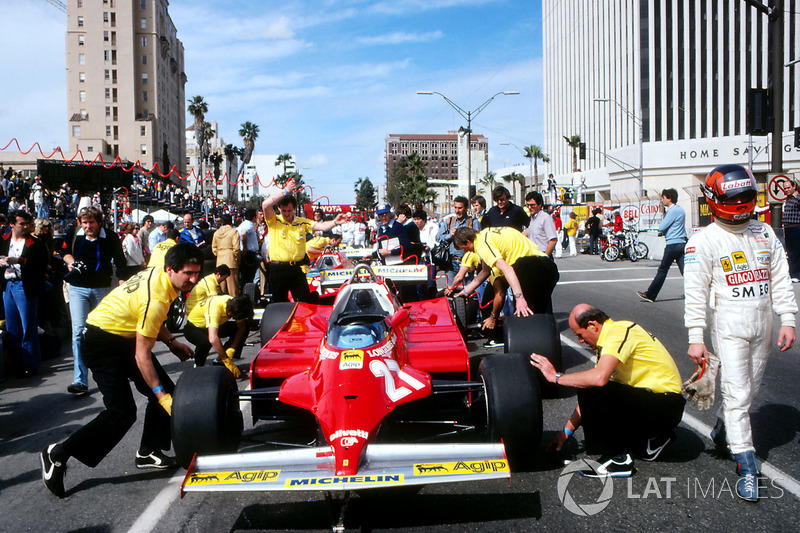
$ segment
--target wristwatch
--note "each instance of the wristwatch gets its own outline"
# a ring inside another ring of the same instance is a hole
[[[519,293],[514,293],[513,296],[515,299],[523,296],[523,293],[521,292]]]
[[[556,372],[555,378],[555,382],[557,386],[559,384],[559,380],[563,375],[563,373],[559,373],[561,372],[557,373]]]

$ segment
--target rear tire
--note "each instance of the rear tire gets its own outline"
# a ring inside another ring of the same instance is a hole
[[[479,373],[485,388],[485,401],[479,407],[484,407],[486,416],[485,435],[490,442],[498,442],[503,441],[511,469],[515,472],[531,468],[541,441],[542,431],[542,406],[536,374],[526,355],[518,354],[493,354],[485,357],[480,364]]]
[[[526,317],[516,316],[506,317],[504,325],[504,353],[522,353],[528,358],[532,352],[545,356],[559,373],[563,370],[561,342],[554,316],[547,314],[537,314]],[[558,396],[557,385],[547,382],[539,372],[541,395],[547,398],[553,398]]]
[[[236,396],[233,394],[237,389],[236,381],[230,371],[223,367],[209,366],[189,369],[183,372],[174,389],[171,421],[173,445],[178,463],[184,468],[188,468],[195,454],[206,455],[237,452],[243,429],[243,419]]]
[[[649,254],[649,249],[645,242],[637,242],[635,246],[636,251],[639,259],[645,259]]]
[[[602,256],[606,261],[613,262],[619,257],[620,253],[618,246],[614,245],[609,245],[603,252]]]
[[[260,339],[262,347],[282,328],[293,312],[296,304],[289,302],[278,302],[270,305],[266,307],[261,320],[260,333]]]
[[[259,289],[258,285],[254,283],[245,283],[242,289],[242,293],[248,297],[254,306],[258,303],[260,298]]]

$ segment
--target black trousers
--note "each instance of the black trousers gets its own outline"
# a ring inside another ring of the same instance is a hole
[[[638,388],[610,381],[605,386],[578,390],[578,397],[587,449],[591,454],[615,454],[626,452],[638,453],[643,450],[649,438],[655,437],[673,430],[681,421],[685,403],[684,398],[678,393],[655,393],[648,389]]]
[[[552,314],[551,295],[560,277],[555,262],[547,256],[527,256],[519,259],[514,263],[513,268],[520,284],[523,295],[529,306],[535,314],[546,313]]]
[[[82,357],[101,393],[105,408],[94,419],[71,435],[63,444],[63,451],[90,467],[95,467],[121,440],[136,420],[137,408],[129,382],[130,380],[139,392],[148,399],[140,447],[140,451],[148,453],[157,450],[168,450],[171,445],[170,417],[161,406],[142,376],[135,360],[135,338],[126,338],[106,332],[93,326],[87,326],[82,344]],[[174,389],[174,384],[156,358],[151,355],[151,359],[165,392],[171,394]]]
[[[285,265],[274,263],[270,263],[269,268],[269,285],[272,292],[272,296],[273,302],[289,302],[288,295],[290,291],[295,302],[315,303],[309,290],[308,283],[306,276],[300,265]]]
[[[196,366],[204,366],[205,363],[212,346],[208,338],[208,328],[200,328],[188,321],[184,328],[184,335],[186,339],[195,346],[195,354],[194,358]],[[229,321],[218,327],[218,332],[220,339],[228,339],[222,344],[225,349],[232,347],[232,345],[239,355],[246,341],[247,335],[243,336],[238,346],[233,346],[234,339],[238,329],[235,321]]]

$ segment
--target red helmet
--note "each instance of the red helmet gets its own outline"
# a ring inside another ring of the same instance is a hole
[[[714,217],[722,223],[731,224],[736,224],[746,221],[752,217],[755,209],[758,190],[754,177],[747,169],[739,165],[730,164],[720,166],[712,170],[707,176],[704,185],[700,187],[707,199],[708,204]]]

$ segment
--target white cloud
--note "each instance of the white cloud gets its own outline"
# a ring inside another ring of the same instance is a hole
[[[393,32],[393,33],[370,37],[362,37],[357,39],[358,42],[365,45],[390,45],[406,43],[421,43],[443,38],[444,33],[440,31],[433,31],[435,32],[419,33]]]

